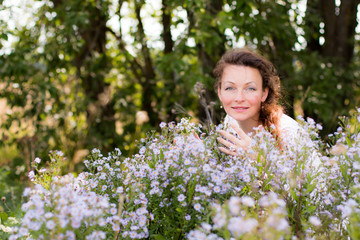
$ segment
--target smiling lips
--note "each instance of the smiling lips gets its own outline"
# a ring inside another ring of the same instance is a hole
[[[249,107],[233,107],[231,108],[237,112],[242,112],[246,111]]]

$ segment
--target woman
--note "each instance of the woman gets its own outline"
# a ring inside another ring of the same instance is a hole
[[[263,57],[248,50],[244,49],[233,49],[224,54],[217,64],[214,70],[214,74],[216,78],[215,89],[217,89],[218,95],[222,105],[227,114],[225,121],[238,136],[238,137],[226,131],[219,131],[223,138],[218,138],[218,141],[228,148],[220,147],[220,150],[225,153],[236,156],[239,148],[247,150],[251,142],[249,133],[254,132],[254,128],[262,126],[272,133],[274,137],[278,140],[280,145],[282,137],[286,135],[293,136],[299,131],[300,127],[296,121],[283,113],[283,108],[279,105],[280,93],[280,80],[272,64]]]

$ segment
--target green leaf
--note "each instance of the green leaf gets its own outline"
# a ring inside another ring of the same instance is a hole
[[[7,41],[8,39],[8,38],[7,34],[3,33],[1,34],[1,38]]]
[[[153,237],[157,240],[165,240],[167,239],[163,236],[159,234],[158,234]]]
[[[316,206],[310,205],[312,206],[308,206],[305,211],[305,212],[309,213],[313,213],[316,209]]]
[[[0,214],[0,218],[2,222],[5,222],[8,218],[8,214],[4,212],[1,212]]]

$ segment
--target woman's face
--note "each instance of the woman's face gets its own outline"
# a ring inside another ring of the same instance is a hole
[[[259,125],[259,120],[261,103],[266,100],[268,93],[268,88],[263,89],[262,84],[262,77],[258,69],[250,67],[234,65],[227,65],[224,69],[218,91],[218,95],[226,113],[236,120],[237,120],[240,126],[251,128]]]

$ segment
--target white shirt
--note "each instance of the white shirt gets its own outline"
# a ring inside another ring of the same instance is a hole
[[[299,124],[299,123],[287,115],[283,113],[279,122],[279,126],[278,126],[281,136],[282,143],[286,146],[293,148],[302,147],[298,144],[305,144],[314,145],[314,144],[309,135]],[[318,151],[314,150],[311,154],[311,156],[308,163],[313,166],[319,167],[321,160],[320,160]],[[236,120],[227,114],[224,120],[224,126],[229,126],[229,124],[233,122],[238,124]],[[231,133],[236,134],[235,130],[230,127],[226,130]]]
[[[286,135],[293,136],[297,134],[298,134],[298,132],[302,130],[302,129],[298,123],[293,119],[287,115],[286,114],[282,114],[279,124],[279,129],[280,133],[284,136]],[[224,125],[229,127],[230,123],[234,123],[238,124],[236,120],[230,116],[228,115],[227,114],[224,120]],[[229,129],[230,132],[234,132],[234,130],[233,129]]]

